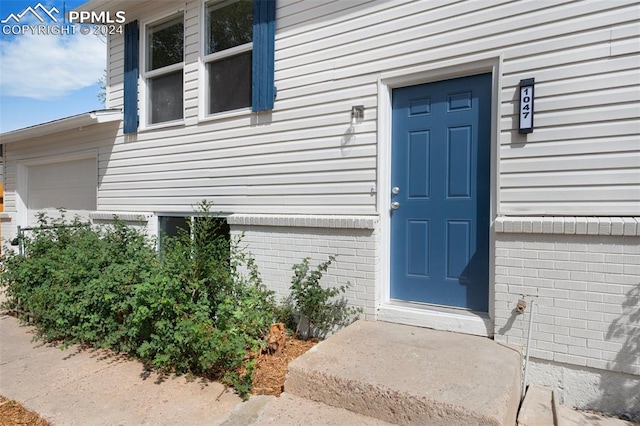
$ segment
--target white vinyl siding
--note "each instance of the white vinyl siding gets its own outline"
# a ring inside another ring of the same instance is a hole
[[[123,98],[124,60],[124,41],[123,37],[108,37],[107,48],[108,55],[107,62],[107,76],[105,108],[122,108],[124,103]]]
[[[200,13],[201,9],[199,3],[195,1],[195,4],[185,10],[185,50],[184,83],[185,93],[184,98],[185,124],[197,124],[199,101],[198,95],[199,87],[199,64],[198,60],[200,51],[199,48],[201,35],[199,29],[201,24]]]
[[[376,185],[378,177],[377,151],[378,147],[377,125],[378,79],[383,73],[409,73],[492,57],[502,57],[499,94],[499,215],[631,215],[640,210],[640,124],[638,106],[640,99],[640,13],[637,1],[522,2],[500,1],[378,1],[318,2],[278,1],[276,33],[276,84],[278,91],[274,110],[268,114],[238,114],[203,120],[204,75],[200,59],[203,1],[187,1],[185,15],[185,126],[139,132],[134,143],[119,140],[99,157],[103,173],[99,204],[107,209],[187,211],[204,198],[214,202],[217,210],[242,213],[377,214]],[[517,134],[517,85],[522,78],[536,78],[535,129],[531,135]],[[365,105],[364,121],[350,129],[350,112],[352,105]],[[110,45],[112,67],[121,62],[121,41],[115,36]],[[177,2],[162,6],[167,12],[185,6]],[[114,86],[110,95],[111,105],[121,98]],[[152,9],[152,1],[138,7],[138,12]]]

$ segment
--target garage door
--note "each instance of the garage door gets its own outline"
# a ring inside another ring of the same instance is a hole
[[[66,217],[71,218],[76,214],[87,218],[90,211],[95,211],[97,207],[97,164],[95,158],[85,159],[37,165],[28,167],[28,224],[32,226],[37,224],[36,214],[41,211],[45,211],[51,216],[57,216],[57,209],[63,208],[68,212]]]

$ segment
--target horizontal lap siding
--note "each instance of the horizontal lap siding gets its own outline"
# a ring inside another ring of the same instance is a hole
[[[105,103],[107,108],[122,108],[124,103],[123,96],[124,66],[124,43],[123,37],[110,37],[108,41],[108,56],[107,61],[108,83],[106,87],[106,96]]]
[[[186,124],[192,124],[197,123],[198,115],[198,101],[199,79],[198,57],[200,53],[199,47],[200,41],[200,34],[199,30],[200,24],[200,8],[198,2],[185,10],[185,58],[184,81],[184,111]]]
[[[534,2],[370,1],[303,2],[279,0],[276,35],[276,84],[278,92],[274,110],[266,114],[233,116],[201,120],[203,74],[198,63],[200,45],[200,2],[190,1],[186,5],[185,126],[139,132],[135,140],[119,141],[100,150],[101,185],[98,205],[104,209],[188,211],[199,199],[208,198],[220,209],[231,212],[372,214],[376,212],[377,150],[377,81],[382,73],[416,68],[440,68],[450,63],[502,55],[502,86],[500,90],[500,214],[630,214],[638,205],[640,155],[638,145],[638,110],[640,78],[638,71],[638,4],[629,2]],[[517,85],[520,79],[536,77],[536,130],[525,137],[517,133]],[[365,121],[353,127],[349,127],[351,105],[365,105]],[[116,37],[110,45],[112,68],[121,62],[121,43]],[[121,75],[112,74],[111,106],[116,106]]]
[[[140,131],[134,141],[119,141],[112,147],[104,147],[101,151],[99,166],[105,173],[101,182],[99,194],[100,210],[187,211],[204,198],[214,202],[215,208],[227,212],[349,214],[375,214],[375,197],[372,193],[376,180],[376,157],[375,116],[376,82],[369,80],[346,90],[337,89],[288,99],[279,94],[275,110],[255,117],[249,114],[219,119],[198,120],[198,107],[205,105],[200,98],[204,93],[199,85],[199,2],[189,2],[185,11],[186,48],[185,75],[185,126],[153,130]],[[351,107],[355,99],[370,109],[365,122],[358,125],[356,134],[349,128]]]
[[[596,7],[606,5],[612,8],[596,15],[567,17],[562,21],[568,33],[549,40],[533,41],[521,47],[520,52],[505,60],[501,105],[500,172],[500,212],[504,214],[589,215],[633,215],[640,211],[640,75],[640,34],[638,5],[624,2],[597,3]],[[517,134],[517,84],[521,78],[536,77],[535,131],[525,136]]]

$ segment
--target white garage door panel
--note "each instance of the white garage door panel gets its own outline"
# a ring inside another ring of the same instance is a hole
[[[96,210],[97,204],[97,166],[95,158],[32,166],[28,167],[28,197],[29,225],[34,225],[36,221],[35,216],[39,211],[54,211],[62,207],[69,212],[68,217],[72,218],[76,213],[85,216],[87,212]]]

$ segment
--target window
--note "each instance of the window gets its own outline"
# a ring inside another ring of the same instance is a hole
[[[190,232],[190,228],[188,218],[179,216],[158,216],[159,224],[160,235],[161,239],[165,237],[177,237],[182,230],[188,233]]]
[[[203,115],[249,107],[255,112],[273,110],[276,95],[275,80],[275,34],[276,0],[226,0],[206,3],[203,32],[205,32],[202,61],[206,67],[206,76],[199,84],[207,87]],[[184,16],[179,14],[143,27],[135,20],[126,24],[124,30],[123,130],[125,134],[137,133],[139,124],[138,105],[142,105],[144,124],[155,124],[184,119]],[[138,91],[141,76],[146,99],[139,103]],[[145,51],[145,58],[139,55],[140,45]]]
[[[163,21],[147,26],[146,37],[146,52],[145,77],[148,94],[147,101],[147,124],[155,124],[183,119],[183,99],[184,23],[183,15],[181,14]]]
[[[208,234],[200,236],[206,239],[210,239],[221,236],[230,241],[230,228],[227,223],[226,219],[217,217],[214,218],[207,218],[195,216],[158,216],[159,240],[159,247],[162,251],[162,242],[165,237],[179,237],[183,232],[195,239],[195,235],[190,225],[195,224],[196,228],[202,220],[210,219],[214,221],[207,224]]]
[[[253,32],[253,2],[249,0],[214,2],[206,5],[205,57],[207,90],[207,113],[212,114],[220,112],[250,107],[252,102],[252,64]]]

